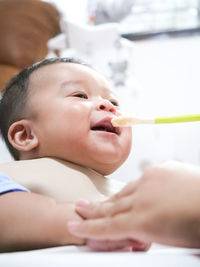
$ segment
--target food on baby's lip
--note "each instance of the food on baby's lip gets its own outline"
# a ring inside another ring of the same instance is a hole
[[[115,127],[122,127],[131,126],[132,124],[133,118],[124,116],[118,116],[120,117],[116,117],[111,120],[112,125]]]
[[[151,119],[143,119],[135,117],[130,117],[122,116],[118,116],[120,117],[116,117],[111,120],[112,125],[115,127],[128,127],[138,124],[150,123],[154,123],[155,122]]]

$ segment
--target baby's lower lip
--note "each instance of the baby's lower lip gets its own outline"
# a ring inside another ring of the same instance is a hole
[[[96,130],[97,131],[92,130],[92,132],[93,132],[100,135],[105,136],[118,136],[118,134],[113,132],[104,131]]]
[[[95,128],[97,127],[94,127],[90,128],[91,131],[96,132],[110,134],[118,135],[119,136],[121,132],[121,129],[118,127],[116,127],[112,130],[114,131],[110,131],[105,129],[106,130]]]

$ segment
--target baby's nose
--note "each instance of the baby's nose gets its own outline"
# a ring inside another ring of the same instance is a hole
[[[105,99],[100,101],[99,100],[98,106],[98,110],[102,110],[114,113],[116,112],[116,108],[115,107],[109,100]]]

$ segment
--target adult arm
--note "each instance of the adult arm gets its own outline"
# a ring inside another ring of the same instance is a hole
[[[65,223],[72,219],[81,220],[80,216],[75,213],[74,204],[72,203],[57,203],[54,199],[44,196],[27,192],[20,191],[18,192],[12,192],[0,195],[0,251],[26,250],[53,246],[68,245],[73,244],[80,245],[84,243],[84,239],[76,237],[68,231]]]
[[[141,178],[135,182],[129,183],[123,190],[106,201],[102,203],[86,203],[80,202],[77,208],[77,212],[88,220],[81,222],[75,221],[68,223],[68,227],[71,232],[77,236],[91,239],[104,240],[116,240],[131,238],[148,242],[154,242],[183,247],[200,247],[200,168],[182,163],[174,162],[169,162],[155,167],[152,167],[146,170]]]

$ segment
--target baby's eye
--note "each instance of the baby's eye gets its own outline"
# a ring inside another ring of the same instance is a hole
[[[119,103],[115,100],[110,100],[110,101],[114,106],[119,107]]]
[[[76,97],[83,98],[85,99],[89,99],[88,98],[87,94],[83,93],[77,93],[72,96]]]

